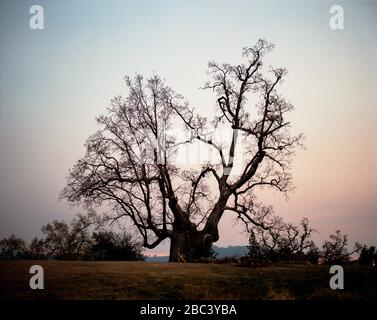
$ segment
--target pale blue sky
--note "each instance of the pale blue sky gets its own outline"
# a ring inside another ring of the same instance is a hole
[[[63,188],[68,170],[84,153],[83,143],[96,129],[94,117],[103,112],[113,96],[127,93],[122,80],[123,75],[139,73],[150,75],[154,72],[164,77],[168,83],[205,114],[212,114],[215,96],[197,89],[207,80],[206,66],[209,59],[238,63],[242,46],[253,45],[261,36],[277,45],[265,63],[287,67],[290,74],[281,90],[297,108],[292,118],[296,131],[305,132],[307,150],[298,152],[293,169],[297,190],[286,203],[280,195],[271,192],[261,196],[289,221],[295,222],[306,215],[321,232],[317,237],[321,240],[338,228],[350,233],[350,239],[376,243],[377,211],[377,149],[376,145],[377,49],[377,1],[164,1],[0,1],[0,238],[13,232],[28,239],[38,233],[41,225],[56,218],[69,220],[80,208],[69,209],[65,202],[57,202],[58,193]],[[239,228],[230,228],[232,218],[226,218],[222,224],[220,245],[246,243],[246,238],[238,233]],[[329,9],[332,4],[344,5],[345,29],[336,31],[329,29]],[[43,5],[45,15],[45,30],[29,29],[29,7],[34,4]]]

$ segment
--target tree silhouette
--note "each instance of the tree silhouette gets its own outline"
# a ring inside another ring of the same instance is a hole
[[[43,243],[47,256],[57,258],[55,259],[70,260],[82,259],[86,254],[91,244],[91,237],[88,228],[94,225],[98,226],[97,217],[94,211],[90,211],[87,215],[83,215],[79,214],[68,224],[64,221],[55,220],[52,222],[42,226],[41,230],[44,236]]]
[[[318,261],[319,255],[319,251],[315,244],[311,239],[312,234],[317,231],[309,226],[309,221],[306,217],[302,219],[299,226],[284,222],[280,217],[275,216],[271,213],[269,213],[270,217],[263,217],[263,222],[264,228],[259,226],[255,226],[249,230],[250,234],[249,241],[249,258],[256,261],[251,261],[252,263],[259,262],[273,261],[271,262],[297,260],[295,261],[311,260],[311,262]]]
[[[27,250],[27,246],[25,241],[22,239],[17,237],[13,234],[12,234],[7,238],[5,238],[0,241],[0,258],[3,259],[22,259],[26,257]]]
[[[335,233],[330,235],[328,240],[325,241],[322,246],[322,252],[321,252],[323,263],[328,264],[345,264],[349,262],[353,254],[360,251],[362,247],[359,243],[355,243],[355,247],[352,252],[348,252],[348,234],[342,234],[340,230],[336,230]]]
[[[125,232],[117,233],[107,230],[101,230],[98,232],[93,233],[92,238],[92,245],[91,243],[89,258],[94,260],[98,260],[121,261],[131,261],[144,260],[144,257],[142,253],[142,247],[136,242],[132,239],[131,235]]]
[[[268,228],[268,223],[264,224],[263,217],[268,208],[256,201],[255,190],[259,187],[270,187],[284,193],[292,190],[292,179],[289,172],[291,159],[296,146],[301,144],[303,135],[293,136],[290,132],[290,123],[285,117],[294,107],[277,93],[277,87],[287,73],[283,68],[272,68],[267,72],[262,72],[262,58],[275,47],[262,38],[255,46],[243,49],[244,63],[237,65],[209,61],[209,73],[212,79],[202,87],[216,94],[216,105],[214,117],[211,122],[196,113],[194,109],[156,75],[146,80],[140,75],[124,78],[130,94],[124,99],[119,96],[113,99],[106,115],[101,115],[96,119],[102,128],[86,141],[86,155],[78,161],[70,172],[61,196],[74,204],[83,204],[87,207],[105,205],[111,208],[110,218],[116,220],[122,217],[128,217],[140,233],[145,248],[154,248],[166,239],[170,239],[170,261],[190,261],[206,254],[213,243],[219,239],[218,224],[225,212],[232,212],[246,224]],[[191,168],[184,170],[173,161],[181,147],[192,143],[203,143],[216,152],[217,159],[202,165],[200,169]],[[242,170],[238,173],[234,171],[234,159],[242,141],[244,146],[243,155],[244,162]],[[212,132],[226,127],[230,129],[229,145],[217,141]],[[186,139],[180,139],[172,130],[180,127],[186,131]]]

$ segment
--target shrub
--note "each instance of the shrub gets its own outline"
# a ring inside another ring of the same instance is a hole
[[[0,242],[0,259],[6,260],[21,259],[33,259],[38,260],[46,258],[46,250],[43,239],[39,239],[36,237],[34,237],[29,246],[25,240],[24,240],[15,236],[13,233],[12,235],[7,238],[2,239]]]
[[[358,260],[358,261],[361,265],[368,266],[377,266],[377,251],[375,246],[368,247],[365,245],[360,248],[360,254]]]
[[[319,263],[320,255],[320,251],[318,247],[316,246],[314,242],[313,241],[305,254],[305,260],[311,263],[312,264],[317,264]]]
[[[0,255],[1,259],[23,259],[27,257],[27,247],[26,243],[23,239],[19,238],[18,238],[13,234],[12,234],[7,238],[5,238],[0,241],[0,251],[1,251]]]
[[[287,262],[294,261],[298,262],[309,261],[312,263],[318,263],[319,254],[318,249],[310,238],[312,233],[317,231],[309,226],[309,221],[306,217],[302,219],[299,226],[285,223],[280,218],[274,217],[269,223],[265,223],[255,227],[250,230],[248,259],[245,258],[243,264],[256,265],[264,265],[273,262]]]
[[[145,258],[142,254],[142,246],[136,242],[132,240],[131,236],[125,232],[118,234],[114,232],[110,231],[101,231],[93,234],[92,239],[93,241],[90,248],[89,253],[88,259],[93,260],[100,260],[123,261],[133,261],[144,260]]]
[[[340,229],[334,232],[336,233],[330,235],[328,240],[325,241],[322,247],[321,257],[324,264],[344,264],[349,263],[351,255],[359,250],[357,247],[355,251],[349,253],[347,247],[348,243],[348,237],[346,234],[342,235]]]
[[[34,237],[31,242],[29,246],[28,255],[29,259],[37,259],[39,260],[48,258],[47,250],[46,245],[44,239],[39,239],[41,238]]]

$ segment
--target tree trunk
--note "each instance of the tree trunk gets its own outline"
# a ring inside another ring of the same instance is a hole
[[[185,232],[174,232],[173,236],[171,237],[170,252],[169,261],[172,262],[185,262],[190,259],[190,246],[191,242],[187,237]]]
[[[195,225],[188,220],[178,219],[174,222],[172,235],[169,240],[171,240],[169,262],[189,262],[196,261],[201,258],[207,258],[211,257],[211,253],[212,243],[216,242],[219,238],[218,229],[218,224],[224,211],[224,208],[230,195],[230,191],[226,190],[222,192],[218,201],[214,207],[209,217],[203,230],[198,231]]]
[[[202,232],[194,231],[184,231],[180,232],[173,232],[173,236],[171,238],[170,251],[169,262],[192,262],[196,261],[201,258],[206,258],[210,257],[211,253],[212,241],[210,241],[211,237],[204,236]]]

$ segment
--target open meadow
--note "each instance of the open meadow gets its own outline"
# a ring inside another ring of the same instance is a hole
[[[330,290],[329,285],[329,266],[302,264],[278,264],[265,267],[249,268],[228,264],[159,263],[145,262],[94,262],[72,261],[0,261],[0,299],[7,299],[169,299],[279,299],[372,299],[376,297],[376,269],[354,265],[346,265],[344,269],[345,275],[344,290]],[[29,285],[29,267],[36,264],[43,266],[45,290],[30,290]]]

